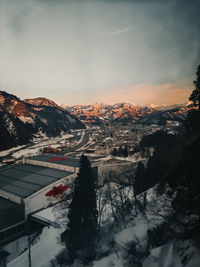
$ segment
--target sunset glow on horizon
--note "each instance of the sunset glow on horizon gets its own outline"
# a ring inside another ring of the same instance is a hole
[[[188,102],[189,97],[193,88],[193,84],[191,79],[185,79],[176,83],[170,84],[164,84],[154,85],[142,84],[119,89],[114,89],[108,90],[109,94],[101,98],[98,102],[103,102],[113,104],[123,102],[127,102],[132,104],[141,105],[150,105],[148,104],[162,105],[183,104]]]

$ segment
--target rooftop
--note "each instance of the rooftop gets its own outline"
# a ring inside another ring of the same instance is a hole
[[[79,159],[66,156],[55,155],[49,154],[44,154],[40,155],[34,156],[28,158],[28,159],[33,160],[41,161],[46,162],[51,162],[51,163],[63,165],[73,167],[79,167]]]
[[[30,195],[48,185],[55,182],[64,177],[71,175],[72,173],[70,172],[54,169],[38,166],[27,164],[20,164],[6,169],[0,170],[0,189],[18,196],[24,198]]]

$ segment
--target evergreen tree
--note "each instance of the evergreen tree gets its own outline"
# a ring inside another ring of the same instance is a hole
[[[138,201],[137,200],[137,195],[143,193],[143,208],[147,207],[146,206],[146,191],[147,187],[146,178],[146,172],[144,164],[140,161],[137,167],[135,175],[134,189],[135,203],[135,210],[137,214],[137,212],[136,205]]]
[[[113,148],[112,154],[113,156],[117,156],[117,152],[118,153],[116,148]]]
[[[121,145],[120,144],[118,151],[118,156],[121,157],[123,156],[123,149]]]
[[[87,260],[91,259],[94,255],[95,249],[95,243],[97,235],[97,218],[98,214],[96,206],[96,183],[93,176],[90,163],[86,156],[82,155],[80,159],[80,169],[77,177],[74,184],[74,191],[71,204],[69,208],[68,221],[67,229],[61,236],[62,241],[66,244],[68,256],[72,263],[76,258]]]
[[[146,182],[146,173],[144,164],[140,161],[137,167],[135,175],[134,189],[135,195],[142,193],[146,188],[147,187]]]
[[[194,105],[194,106],[198,106],[199,111],[200,109],[200,64],[197,69],[196,76],[197,74],[197,79],[195,82],[194,80],[195,88],[190,96],[189,100],[193,101]]]
[[[195,133],[197,134],[200,130],[200,122],[199,124],[200,118],[200,65],[199,65],[196,72],[197,76],[197,78],[195,82],[194,80],[195,88],[191,94],[189,100],[193,101],[194,105],[194,106],[198,106],[198,110],[194,110],[194,109],[188,112],[188,115],[185,123],[186,131],[188,135],[195,134]]]
[[[128,157],[128,149],[126,144],[123,150],[123,157]]]

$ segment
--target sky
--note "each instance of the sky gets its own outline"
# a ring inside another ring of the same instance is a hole
[[[193,82],[197,67],[200,63],[200,18],[199,14],[200,0],[63,0],[0,0],[0,89],[16,95],[22,99],[40,97],[46,97],[60,104],[72,105],[76,104],[107,103],[111,104],[121,102],[126,102],[134,104],[178,104],[187,102],[189,96],[194,87]]]

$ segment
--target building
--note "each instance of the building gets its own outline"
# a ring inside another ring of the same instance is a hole
[[[24,158],[22,163],[7,167],[0,170],[0,237],[7,235],[8,231],[11,233],[11,228],[15,231],[21,227],[26,222],[27,218],[34,219],[34,214],[39,211],[48,207],[56,203],[61,200],[60,196],[56,197],[47,196],[47,193],[53,189],[61,186],[68,186],[68,189],[63,192],[63,194],[70,197],[72,184],[77,175],[79,168],[79,159],[70,157],[66,157],[49,154],[44,154],[42,155],[28,158]],[[97,179],[98,176],[98,162],[91,162],[92,171]]]

